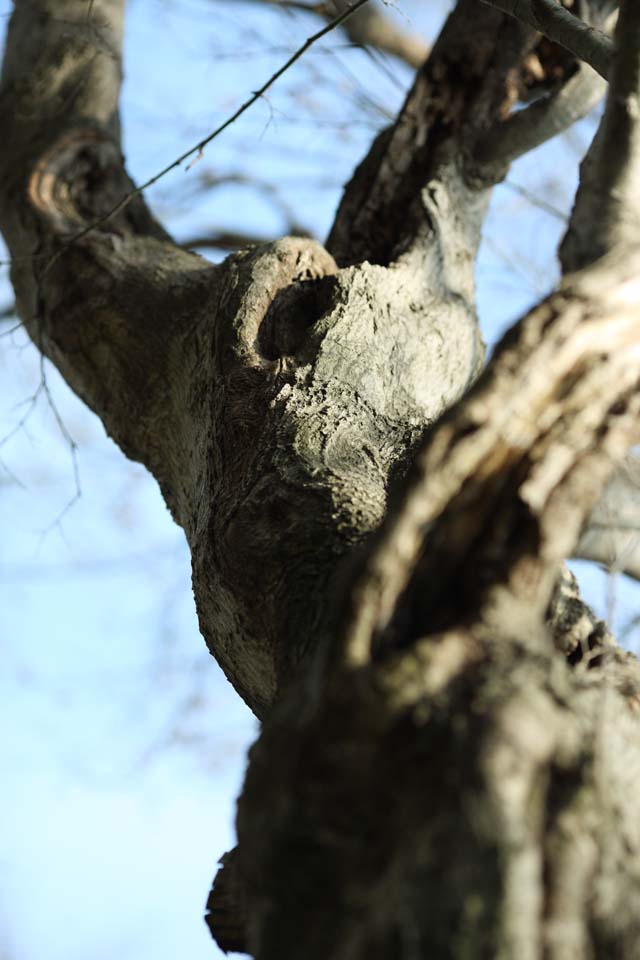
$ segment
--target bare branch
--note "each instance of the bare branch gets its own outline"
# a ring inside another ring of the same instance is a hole
[[[363,9],[345,24],[346,33],[354,44],[372,46],[401,58],[414,68],[419,68],[424,62],[429,52],[427,44],[411,33],[398,29],[377,7],[371,6]],[[349,0],[331,0],[330,6],[338,13],[348,6]]]
[[[516,159],[567,129],[574,123],[588,114],[602,99],[606,90],[606,82],[586,64],[580,64],[576,73],[554,94],[537,100],[526,108],[511,114],[507,119],[496,124],[483,136],[475,151],[475,156],[479,164],[478,176],[497,182],[502,176],[506,168]]]
[[[566,9],[556,0],[482,0],[486,3],[516,18],[535,29],[554,42],[562,46],[581,60],[588,64],[606,80],[609,76],[613,47],[613,43],[606,33],[586,23]]]
[[[568,219],[568,215],[558,207],[550,203],[542,197],[528,189],[524,186],[511,180],[505,180],[502,185],[513,192],[520,196],[532,205],[538,208],[546,213],[550,216],[566,224]]]
[[[231,231],[218,231],[220,232],[192,236],[181,242],[180,246],[186,250],[206,249],[237,250],[247,247],[258,246],[262,244],[271,242],[273,238],[264,237]]]
[[[260,100],[279,78],[285,74],[316,42],[344,23],[370,0],[355,0],[345,11],[306,40],[279,69],[229,117],[204,138],[184,152],[164,168],[143,183],[126,192],[113,207],[97,219],[93,220],[68,240],[67,246],[73,244],[87,236],[92,231],[110,222],[127,208],[132,201],[158,182],[173,170],[179,167],[188,159],[200,156],[205,148],[228,128],[259,100]]]
[[[328,240],[328,248],[341,265],[364,261],[386,264],[409,248],[428,248],[438,230],[434,223],[438,217],[438,185],[446,183],[442,192],[448,195],[448,203],[458,205],[469,215],[474,203],[482,205],[481,196],[472,196],[463,181],[460,158],[467,153],[465,137],[475,140],[481,131],[495,122],[495,116],[513,104],[513,73],[530,47],[534,35],[516,21],[472,0],[460,0],[448,19],[427,62],[419,72],[395,124],[378,137],[346,189]],[[474,244],[473,227],[465,240],[468,256],[473,256]],[[430,181],[434,186],[430,194],[423,189]]]
[[[132,456],[145,459],[145,418],[152,417],[157,395],[149,368],[149,342],[159,336],[159,325],[152,331],[129,291],[132,283],[144,300],[153,283],[148,274],[149,259],[161,263],[165,282],[172,273],[202,268],[202,260],[178,250],[138,197],[121,217],[111,219],[112,234],[96,234],[89,242],[70,250],[67,241],[85,221],[97,219],[133,186],[123,168],[119,136],[118,102],[120,89],[123,4],[120,0],[95,0],[91,9],[75,0],[20,0],[12,15],[0,91],[0,124],[6,136],[0,148],[0,166],[4,187],[0,209],[0,220],[13,262],[12,275],[20,316],[31,337],[54,362],[77,393],[95,410],[102,412],[107,429]],[[79,320],[73,303],[84,301],[84,322]],[[137,409],[140,413],[127,425],[123,410]],[[58,258],[62,248],[67,252],[63,262]]]
[[[345,32],[353,43],[360,46],[371,46],[402,59],[410,66],[417,69],[424,63],[429,51],[428,44],[410,32],[399,29],[377,6],[371,5],[361,9],[352,17],[344,23]],[[350,7],[349,0],[326,0],[326,2],[312,2],[306,3],[295,0],[261,0],[280,7],[316,14],[330,21]]]
[[[565,271],[578,268],[592,262],[615,247],[626,247],[637,244],[640,237],[640,7],[635,0],[622,0],[615,37],[616,51],[605,112],[597,134],[581,169],[581,181],[568,231],[562,243],[560,254]]]

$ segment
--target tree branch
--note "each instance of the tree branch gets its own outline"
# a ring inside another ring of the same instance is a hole
[[[487,197],[480,189],[470,191],[464,177],[463,160],[468,149],[468,140],[476,139],[482,130],[495,122],[495,116],[512,105],[514,93],[513,74],[532,42],[533,34],[518,23],[473,0],[461,0],[448,19],[427,62],[420,71],[394,126],[380,134],[346,189],[326,246],[341,265],[367,260],[386,265],[410,247],[427,249],[445,238],[436,225],[441,215],[433,201],[441,183],[451,205],[464,211],[469,222],[476,220],[465,241],[470,257],[474,252],[477,240],[473,233],[480,220],[470,215],[472,208],[482,209]],[[434,190],[424,189],[432,181]]]
[[[163,464],[157,440],[152,440],[161,408],[168,419],[163,386],[174,336],[169,318],[158,310],[161,300],[175,298],[177,287],[203,272],[203,261],[176,248],[139,197],[108,226],[70,248],[67,240],[88,222],[99,218],[133,187],[123,168],[119,137],[118,101],[120,89],[123,4],[120,0],[95,0],[91,6],[74,0],[17,0],[10,24],[0,90],[0,124],[5,132],[0,155],[0,221],[12,258],[12,275],[20,316],[31,337],[56,364],[75,391],[101,416],[106,427],[128,454],[149,464],[170,496],[175,486],[167,460]]]
[[[511,163],[521,156],[562,132],[587,115],[602,99],[606,90],[606,82],[585,64],[580,64],[575,74],[564,83],[557,92],[537,100],[527,107],[509,115],[506,119],[497,123],[483,135],[474,151],[474,157],[478,165],[473,174],[488,183],[500,181]]]
[[[416,69],[424,63],[429,51],[428,45],[418,37],[411,33],[397,28],[378,6],[372,4],[361,9],[344,24],[344,29],[351,42],[360,46],[371,46],[402,59],[410,66]],[[277,6],[317,14],[330,22],[349,8],[349,0],[324,0],[324,2],[292,2],[292,0],[260,0]]]
[[[403,639],[445,629],[499,606],[498,597],[508,579],[510,593],[528,609],[543,618],[561,561],[572,553],[582,527],[615,464],[637,438],[638,388],[640,282],[640,256],[636,253],[623,263],[614,258],[568,280],[505,337],[484,377],[459,406],[444,417],[419,454],[412,483],[395,510],[390,510],[351,593],[343,640],[347,661],[355,665],[368,662],[378,647],[393,646],[398,605],[403,608]],[[516,556],[507,546],[516,542]]]
[[[606,107],[598,132],[582,165],[580,185],[568,230],[559,250],[564,271],[576,269],[594,261],[616,247],[622,250],[637,243],[640,237],[640,7],[632,0],[622,0],[615,36],[615,55]]]
[[[588,64],[606,80],[609,76],[613,47],[613,43],[607,34],[593,26],[587,24],[562,6],[558,0],[482,0],[486,3],[514,17],[538,31],[576,56],[576,58]]]
[[[181,248],[186,250],[205,249],[216,249],[230,251],[251,247],[263,246],[273,242],[275,238],[227,230],[196,235],[180,242]],[[302,228],[298,228],[293,224],[289,224],[287,231],[289,235],[299,237],[310,237],[310,233]]]
[[[63,249],[83,239],[91,232],[110,223],[129,206],[131,202],[157,183],[173,170],[179,167],[188,159],[195,155],[200,156],[205,147],[215,140],[259,100],[306,52],[317,41],[345,22],[366,4],[370,0],[352,0],[341,14],[306,40],[265,82],[259,89],[253,92],[249,98],[217,127],[196,144],[186,150],[170,163],[140,185],[134,186],[122,193],[116,203],[86,224],[80,230],[69,237]],[[64,251],[59,251],[54,260]]]

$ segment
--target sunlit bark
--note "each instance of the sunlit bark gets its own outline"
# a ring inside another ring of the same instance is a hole
[[[0,88],[0,223],[11,253],[17,303],[24,326],[126,452],[151,470],[191,547],[195,595],[203,636],[238,692],[264,721],[238,810],[239,847],[226,861],[211,900],[211,926],[223,945],[244,946],[261,960],[424,957],[629,958],[640,957],[639,668],[583,603],[561,562],[572,553],[614,469],[637,438],[640,325],[635,178],[640,13],[625,3],[610,75],[612,92],[565,243],[566,275],[559,289],[512,328],[486,371],[474,303],[474,264],[489,193],[514,156],[514,126],[538,143],[588,110],[599,87],[575,82],[575,63],[541,105],[513,114],[524,64],[540,40],[529,24],[472,0],[457,3],[392,128],[380,134],[347,187],[326,248],[306,238],[287,238],[211,264],[175,245],[138,197],[119,203],[133,188],[122,166],[118,116],[123,3],[114,0],[16,0]],[[606,215],[594,231],[588,225],[603,197]]]

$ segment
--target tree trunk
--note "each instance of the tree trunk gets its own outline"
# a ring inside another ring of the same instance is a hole
[[[179,248],[153,219],[123,169],[118,124],[122,0],[15,0],[0,89],[0,224],[11,252],[13,280],[22,323],[124,450],[151,470],[192,549],[194,589],[203,637],[236,689],[264,722],[238,808],[238,848],[226,859],[210,897],[210,924],[222,947],[247,949],[260,960],[377,960],[383,958],[640,958],[640,830],[635,797],[640,786],[640,671],[580,599],[561,561],[571,554],[606,482],[637,436],[640,335],[633,150],[624,151],[625,169],[612,172],[612,143],[633,143],[639,110],[619,118],[620,92],[637,107],[640,17],[626,2],[610,77],[612,92],[564,249],[567,274],[560,288],[509,332],[486,371],[474,303],[474,264],[489,193],[515,156],[571,123],[602,95],[603,80],[573,58],[583,41],[564,20],[557,38],[572,54],[559,56],[542,98],[513,113],[535,57],[544,73],[548,50],[530,26],[534,0],[522,23],[476,0],[459,0],[393,127],[381,133],[347,187],[326,247],[293,237],[235,255],[217,267]],[[592,17],[591,45],[607,27],[610,3],[581,4]],[[602,229],[592,229],[595,202],[610,201]],[[603,38],[598,62],[608,64],[612,45]],[[625,229],[614,230],[624,189]],[[554,20],[540,24],[554,39]]]

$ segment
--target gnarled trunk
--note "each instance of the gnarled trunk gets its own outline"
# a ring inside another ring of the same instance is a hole
[[[218,267],[179,249],[148,212],[121,165],[118,116],[122,4],[119,0],[15,0],[1,87],[0,223],[13,257],[12,275],[23,325],[126,452],[151,470],[192,549],[194,589],[203,636],[238,692],[264,721],[238,810],[239,848],[226,859],[210,900],[210,923],[222,946],[248,949],[261,960],[423,957],[602,958],[640,956],[640,849],[635,800],[640,777],[639,670],[582,602],[561,562],[571,553],[612,471],[636,437],[640,343],[638,261],[633,229],[614,230],[616,203],[609,204],[605,229],[589,234],[589,211],[606,193],[612,146],[638,119],[618,115],[620,91],[630,100],[640,46],[635,12],[626,3],[606,118],[565,248],[584,268],[512,329],[481,379],[483,353],[474,306],[473,267],[489,192],[518,153],[543,141],[587,111],[602,93],[603,81],[566,53],[554,63],[553,82],[545,80],[546,48],[528,24],[542,0],[525,4],[524,24],[473,0],[459,0],[394,125],[379,136],[348,186],[326,246],[292,237],[233,256]],[[546,95],[523,110],[511,111],[529,80],[533,57]],[[585,32],[563,18],[557,39],[580,56]],[[606,27],[610,3],[585,3],[597,27]],[[589,35],[609,73],[610,42],[593,30]],[[612,184],[617,191],[636,181],[627,169]],[[540,23],[554,39],[554,16]]]

